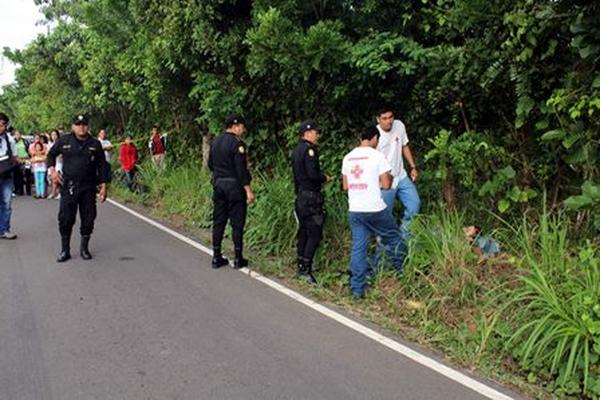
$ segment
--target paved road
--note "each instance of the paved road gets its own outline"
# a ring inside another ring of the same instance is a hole
[[[140,399],[245,399],[482,399],[480,395],[428,369],[333,321],[230,268],[214,271],[210,267],[210,258],[178,240],[109,204],[101,205],[91,248],[95,258],[89,263],[77,257],[64,265],[54,261],[57,248],[56,217],[57,202],[19,198],[14,201],[13,224],[20,237],[15,242],[0,241],[0,400]],[[74,235],[74,249],[78,244],[78,235]]]

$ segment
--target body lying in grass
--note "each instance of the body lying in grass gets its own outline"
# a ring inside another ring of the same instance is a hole
[[[468,241],[472,244],[473,250],[480,258],[487,258],[497,256],[500,252],[500,246],[498,242],[491,238],[487,236],[481,235],[481,228],[476,225],[472,225],[464,228],[464,231]]]

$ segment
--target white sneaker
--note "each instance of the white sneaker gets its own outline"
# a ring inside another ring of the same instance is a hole
[[[0,239],[8,240],[12,240],[17,238],[17,235],[13,233],[7,231],[0,235]]]
[[[60,193],[56,195],[55,199],[57,199],[57,200],[61,198],[61,197]]]
[[[51,194],[47,196],[46,199],[50,200],[54,198],[54,195]]]

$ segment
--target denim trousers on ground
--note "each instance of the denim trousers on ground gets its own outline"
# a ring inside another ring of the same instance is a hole
[[[10,178],[0,179],[0,235],[6,232],[10,231],[10,222],[12,209],[11,207],[13,187],[13,180],[11,176]]]
[[[411,220],[420,211],[420,199],[416,187],[411,178],[407,176],[403,179],[399,181],[398,185],[394,188],[382,191],[382,196],[388,210],[393,211],[395,198],[397,199],[404,205],[404,212],[401,221],[401,229],[402,237],[407,241],[409,234],[409,225]]]
[[[401,272],[403,261],[405,251],[398,226],[392,217],[388,208],[379,212],[349,212],[349,223],[351,228],[352,238],[352,248],[350,266],[351,273],[350,286],[354,296],[359,297],[363,295],[365,290],[367,273],[370,267],[367,259],[367,255],[369,240],[373,237],[380,237],[386,251],[386,257],[398,272]]]

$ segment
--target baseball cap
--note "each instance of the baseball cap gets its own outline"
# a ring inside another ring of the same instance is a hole
[[[300,135],[304,134],[306,132],[311,130],[315,130],[320,133],[321,131],[320,127],[312,120],[306,120],[306,121],[301,122],[299,131]]]
[[[246,125],[246,122],[244,117],[239,114],[231,114],[226,117],[225,121],[225,125],[227,128],[232,126],[236,124],[242,124]]]
[[[75,116],[74,116],[72,120],[72,124],[76,125],[81,124],[88,125],[89,123],[88,117],[83,114],[79,114]]]

